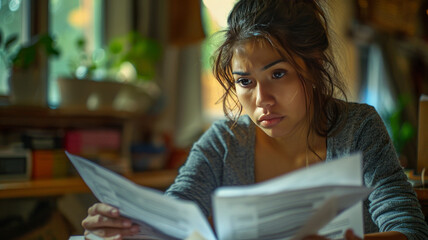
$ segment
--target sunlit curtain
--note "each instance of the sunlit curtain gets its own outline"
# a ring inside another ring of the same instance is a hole
[[[158,123],[158,127],[164,131],[170,132],[173,137],[174,144],[179,147],[186,147],[191,145],[199,136],[203,129],[200,79],[201,59],[200,46],[204,36],[201,25],[200,4],[200,0],[146,0],[144,1],[138,1],[140,11],[137,18],[137,29],[147,36],[155,38],[161,41],[164,45],[162,62],[159,66],[156,82],[159,84],[163,94],[159,106],[162,110],[161,122]]]

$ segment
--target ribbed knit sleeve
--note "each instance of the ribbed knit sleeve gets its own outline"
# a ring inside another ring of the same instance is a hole
[[[254,164],[253,160],[255,135],[254,131],[254,127],[248,117],[242,117],[235,127],[231,128],[232,123],[225,120],[215,122],[201,137],[192,147],[185,164],[180,168],[179,173],[175,181],[166,192],[167,195],[184,199],[192,200],[197,203],[207,217],[211,215],[211,197],[213,192],[218,186],[243,185],[254,183]]]
[[[428,228],[420,208],[418,200],[399,163],[395,149],[382,120],[373,107],[362,104],[349,104],[349,111],[345,126],[338,135],[329,140],[331,156],[335,157],[352,152],[360,151],[363,155],[363,162],[364,184],[374,189],[365,202],[365,207],[368,212],[365,216],[365,231],[368,232],[378,231],[382,232],[387,231],[397,231],[406,235],[409,240],[419,240],[428,239]]]

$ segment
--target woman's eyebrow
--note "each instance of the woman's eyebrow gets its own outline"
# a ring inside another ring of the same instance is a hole
[[[263,67],[262,68],[261,70],[265,70],[273,66],[278,63],[282,62],[286,62],[287,61],[283,59],[279,59],[275,61],[271,63],[270,63]],[[247,76],[251,74],[249,72],[245,72],[235,71],[231,73],[234,75],[236,75]]]
[[[247,72],[243,72],[235,71],[237,72],[232,72],[233,75],[236,75],[247,76],[251,74]]]
[[[279,59],[273,62],[268,64],[261,69],[261,70],[265,70],[273,66],[278,63],[283,62],[287,62],[283,59]]]

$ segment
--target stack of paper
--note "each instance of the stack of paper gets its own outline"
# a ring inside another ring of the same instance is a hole
[[[139,239],[185,239],[190,236],[199,236],[207,240],[222,239],[298,239],[309,234],[321,234],[333,239],[342,237],[347,228],[352,228],[357,235],[363,236],[363,217],[361,201],[372,191],[362,185],[361,155],[357,154],[307,168],[261,183],[247,186],[222,187],[216,190],[213,196],[213,203],[214,219],[217,236],[213,232],[208,222],[196,204],[190,201],[171,198],[156,190],[140,186],[113,172],[80,157],[66,153],[82,177],[99,201],[119,208],[122,215],[132,219],[141,226],[141,232],[132,238]]]

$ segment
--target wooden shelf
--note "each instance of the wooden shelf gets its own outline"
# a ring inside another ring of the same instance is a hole
[[[12,106],[4,106],[0,108],[0,127],[4,128],[17,127],[45,128],[84,127],[104,126],[115,127],[121,127],[125,122],[137,119],[140,120],[148,117],[140,114],[121,111],[93,111],[82,109],[53,109],[38,107]]]
[[[18,182],[0,182],[0,199],[28,197],[36,197],[55,196],[76,193],[86,193],[91,191],[89,189],[80,177],[73,177],[70,178],[38,180]],[[172,184],[177,174],[177,170],[173,169],[170,170],[163,170],[143,172],[124,176],[132,181],[140,185],[152,188],[164,190]]]
[[[138,139],[138,134],[145,130],[150,129],[156,116],[124,111],[111,111],[62,108],[56,109],[52,109],[45,107],[17,106],[0,106],[0,132],[7,137],[12,136],[11,139],[16,139],[16,135],[29,130],[56,131],[60,133],[69,129],[95,129],[99,128],[118,129],[121,133],[121,139],[120,154],[121,164],[125,166],[130,166],[130,147],[134,137]],[[19,182],[0,182],[0,199],[27,197],[34,197],[55,196],[67,194],[91,192],[79,176],[66,178],[27,181]],[[149,187],[163,190],[167,188],[174,180],[177,174],[177,170],[163,170],[159,171],[150,171],[139,173],[124,176],[138,184]],[[124,169],[128,173],[131,169]]]

